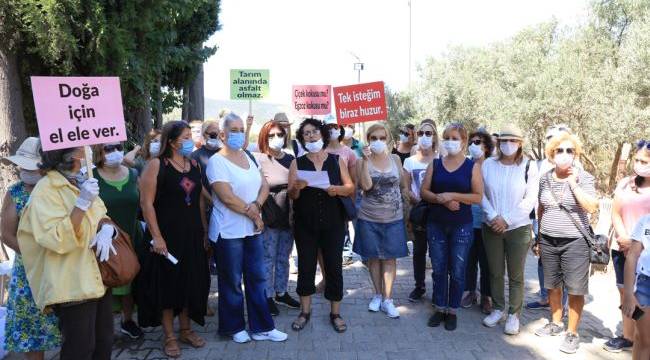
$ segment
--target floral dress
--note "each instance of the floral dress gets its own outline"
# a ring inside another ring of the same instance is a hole
[[[21,255],[16,253],[13,270],[10,282],[7,307],[7,316],[5,328],[5,347],[7,351],[20,352],[33,352],[50,350],[60,346],[61,338],[57,319],[54,313],[44,314],[36,307],[27,279]],[[21,181],[10,187],[8,191],[16,206],[16,212],[20,215],[30,196]]]

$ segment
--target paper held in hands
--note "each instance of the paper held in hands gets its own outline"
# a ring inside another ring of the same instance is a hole
[[[329,177],[327,171],[315,171],[297,170],[297,178],[300,180],[306,181],[309,187],[319,188],[324,190],[328,189],[331,185],[329,181]]]
[[[172,254],[168,252],[165,257],[173,264],[176,265],[178,263],[178,259],[175,258]],[[153,240],[149,243],[153,246]]]

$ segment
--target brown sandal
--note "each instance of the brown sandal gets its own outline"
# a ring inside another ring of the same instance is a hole
[[[294,322],[292,324],[292,329],[295,331],[299,331],[303,329],[306,326],[310,319],[311,313],[305,313],[301,312]]]
[[[166,356],[173,358],[177,358],[181,356],[181,350],[178,344],[177,339],[177,338],[172,335],[171,336],[165,337],[163,344],[163,352],[164,352]]]
[[[179,340],[184,343],[188,344],[193,347],[195,348],[199,348],[204,347],[206,343],[204,339],[203,339],[190,329],[181,329],[180,332]]]
[[[340,315],[341,314],[334,314],[330,313],[330,321],[333,328],[336,332],[341,333],[345,332],[347,330],[347,326],[346,324]],[[339,321],[343,323],[337,323],[337,320],[341,320]]]

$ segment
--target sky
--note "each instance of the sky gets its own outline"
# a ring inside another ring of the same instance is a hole
[[[290,105],[292,85],[349,85],[357,82],[357,72],[353,69],[358,57],[365,67],[361,74],[361,82],[384,81],[391,89],[402,90],[409,87],[409,0],[222,0],[220,18],[222,29],[210,38],[207,45],[218,45],[218,50],[205,65],[205,97],[222,100],[229,99],[229,70],[241,68],[258,69],[270,69],[270,93],[267,102]],[[411,0],[411,22],[412,84],[417,80],[417,65],[423,63],[430,56],[438,56],[452,45],[480,46],[506,39],[525,27],[556,18],[564,25],[575,25],[586,17],[588,0]]]

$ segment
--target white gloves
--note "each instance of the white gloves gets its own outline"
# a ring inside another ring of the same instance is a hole
[[[116,251],[112,244],[113,237],[116,233],[116,229],[112,225],[108,224],[103,224],[99,232],[95,236],[90,244],[90,248],[96,246],[95,252],[100,262],[105,262],[109,257],[111,251],[114,255],[118,255]]]
[[[98,179],[92,178],[85,181],[80,187],[80,194],[76,201],[75,206],[80,209],[84,211],[88,210],[92,203],[99,194],[99,190]]]

